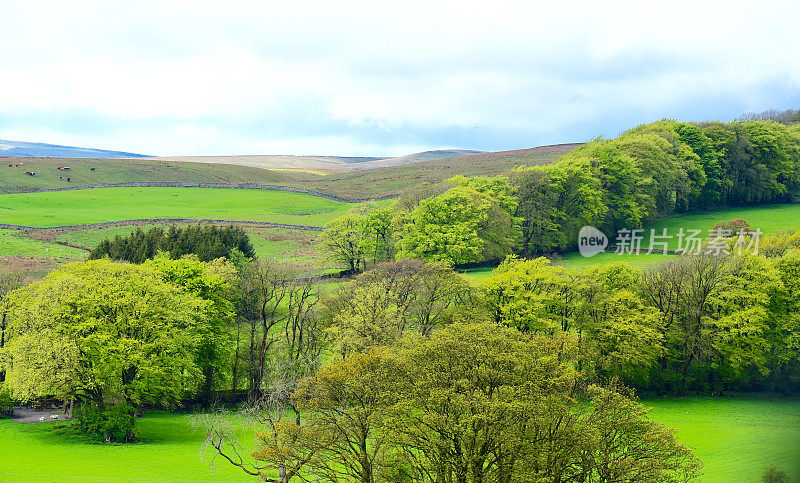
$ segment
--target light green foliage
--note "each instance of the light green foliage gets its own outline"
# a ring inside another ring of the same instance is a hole
[[[194,334],[196,338],[195,362],[203,374],[201,397],[205,404],[209,404],[212,396],[212,389],[221,386],[222,381],[227,374],[227,361],[233,350],[231,332],[235,319],[235,309],[233,301],[238,297],[235,291],[237,274],[234,265],[223,258],[206,263],[200,262],[196,256],[189,256],[176,260],[171,259],[164,253],[145,263],[161,273],[168,283],[183,288],[207,302],[204,313],[197,314],[197,322],[194,328]]]
[[[488,309],[495,321],[527,331],[544,331],[551,332],[562,327],[564,311],[568,309],[569,295],[568,279],[564,274],[564,267],[552,265],[548,259],[542,257],[532,260],[524,260],[510,255],[506,260],[497,267],[490,277],[479,282],[479,286],[483,293]]]
[[[346,355],[353,352],[363,352],[373,347],[391,344],[402,336],[404,332],[411,330],[427,335],[434,329],[458,319],[470,316],[475,317],[476,310],[472,290],[466,281],[445,264],[440,262],[429,263],[418,260],[402,260],[381,264],[344,285],[324,300],[321,315],[326,327],[326,334],[330,342],[330,348],[337,354]]]
[[[527,254],[536,253],[546,253],[572,246],[580,228],[585,225],[600,225],[607,210],[602,201],[602,194],[598,180],[591,176],[586,163],[560,163],[555,165],[544,167],[520,167],[512,172],[512,180],[517,189],[519,200],[515,214],[521,221],[521,251]]]
[[[515,190],[507,178],[501,176],[493,177],[483,176],[465,177],[460,175],[449,179],[448,182],[471,188],[480,193],[489,196],[507,213],[512,214],[516,211],[518,203],[516,196]]]
[[[98,404],[126,400],[133,404],[175,404],[198,377],[193,351],[198,342],[195,331],[199,315],[204,313],[209,303],[165,281],[159,272],[150,267],[99,261],[68,264],[42,280],[16,291],[11,297],[10,339],[4,350],[7,384],[16,398],[22,400],[51,395],[64,400],[93,401]]]
[[[646,305],[638,293],[640,274],[638,270],[622,262],[589,268],[582,274],[576,304],[580,304],[577,325],[587,331],[588,349],[595,353],[599,372],[604,376],[617,375],[628,381],[640,383],[647,380],[649,370],[664,352],[664,337],[661,315],[655,308]]]
[[[299,408],[306,413],[305,426],[312,428],[316,433],[325,435],[325,445],[318,450],[323,457],[318,459],[312,474],[323,477],[328,481],[354,481],[367,482],[380,481],[377,477],[385,463],[382,459],[390,441],[386,432],[380,430],[386,407],[394,403],[401,395],[396,389],[398,375],[393,363],[381,350],[355,354],[339,362],[322,368],[312,377],[303,381],[294,396]]]
[[[516,236],[510,215],[501,208],[494,199],[471,188],[458,186],[440,195],[423,200],[401,223],[398,258],[419,258],[431,261],[444,261],[457,265],[501,258],[512,250]]]
[[[591,462],[590,481],[619,481],[628,482],[641,481],[680,482],[690,481],[701,475],[702,464],[689,448],[677,442],[673,430],[646,417],[648,410],[638,403],[629,391],[612,387],[608,389],[594,386],[589,388],[591,412],[585,418],[585,432],[586,440],[582,449],[584,458]]]
[[[329,222],[319,237],[318,242],[321,249],[333,261],[346,267],[352,273],[362,272],[369,265],[392,259],[394,254],[392,225],[393,211],[387,207],[368,206],[353,210]]]

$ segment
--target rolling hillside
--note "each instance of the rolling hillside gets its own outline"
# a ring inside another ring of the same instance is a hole
[[[348,164],[369,164],[370,169],[325,169],[301,166],[312,166],[308,157],[254,157],[270,158],[272,163],[277,163],[279,158],[283,160],[279,168],[268,169],[240,164],[211,162],[209,158],[201,162],[160,158],[117,159],[56,158],[37,157],[25,158],[0,157],[0,193],[12,193],[59,188],[69,188],[100,183],[160,182],[183,183],[258,183],[294,186],[349,198],[365,198],[396,194],[404,189],[421,182],[438,182],[458,174],[471,175],[494,175],[502,173],[520,164],[532,165],[547,164],[573,149],[579,144],[564,144],[511,151],[475,153],[452,157],[463,151],[440,151],[420,153],[399,158],[349,158],[360,160]],[[317,157],[337,166],[347,164],[339,158]],[[67,166],[71,169],[65,172],[57,168]],[[34,177],[25,173],[34,172]]]
[[[217,156],[179,156],[157,157],[156,160],[173,162],[175,161],[186,162],[224,164],[238,165],[270,169],[340,170],[363,170],[384,167],[395,166],[432,160],[453,158],[480,152],[467,150],[433,150],[397,157],[348,157],[324,156],[263,155]]]
[[[5,140],[0,140],[0,155],[12,157],[41,157],[64,158],[93,158],[97,159],[110,158],[137,158],[148,157],[145,155],[126,152],[58,145],[41,143]]]

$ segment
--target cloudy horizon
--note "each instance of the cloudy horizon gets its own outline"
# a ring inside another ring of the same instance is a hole
[[[10,0],[3,8],[3,28],[0,32],[0,139],[78,146],[164,156],[262,154],[389,156],[434,149],[454,148],[494,151],[612,137],[633,126],[665,117],[686,120],[730,120],[745,112],[800,108],[800,57],[792,53],[799,36],[795,25],[800,6],[784,1],[735,6],[727,2],[677,2],[651,7],[638,2],[539,4],[530,2],[452,3],[301,2],[290,5],[267,2],[132,2],[126,5],[95,1],[51,2]]]

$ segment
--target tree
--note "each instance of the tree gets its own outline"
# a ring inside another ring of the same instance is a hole
[[[475,304],[469,284],[446,264],[439,262],[430,263],[419,260],[401,260],[381,264],[357,277],[326,298],[322,305],[321,316],[325,322],[326,332],[333,351],[344,356],[352,352],[363,352],[372,347],[390,344],[408,330],[414,330],[426,335],[435,328],[449,323],[474,309]]]
[[[308,412],[307,423],[319,433],[326,434],[331,440],[322,451],[325,456],[315,470],[316,475],[324,476],[329,481],[358,481],[364,483],[379,481],[383,454],[389,443],[387,432],[381,430],[384,416],[383,410],[401,397],[395,386],[398,377],[393,362],[383,351],[377,349],[367,353],[353,354],[340,362],[321,368],[313,377],[303,381],[294,397],[302,411]]]
[[[9,302],[8,297],[11,292],[22,286],[23,280],[21,274],[0,274],[0,355],[6,345],[7,337],[7,332],[9,320]],[[0,384],[5,380],[5,368],[0,364]]]
[[[500,207],[492,198],[469,187],[457,186],[440,195],[422,200],[419,204],[408,216],[401,228],[400,234],[398,258],[418,258],[430,261],[443,261],[456,265],[499,259],[511,252],[516,236],[511,216]]]
[[[627,382],[643,385],[647,381],[650,370],[664,353],[664,337],[661,313],[653,307],[646,304],[638,293],[640,282],[640,272],[621,261],[610,265],[590,267],[583,273],[583,285],[578,301],[580,322],[576,325],[586,333],[586,345],[595,360],[602,381],[616,376]]]
[[[207,262],[223,257],[229,258],[232,250],[237,250],[248,257],[253,257],[255,253],[247,235],[241,227],[231,225],[220,228],[212,224],[179,226],[171,225],[167,231],[160,227],[154,227],[145,231],[139,228],[126,237],[117,236],[113,239],[104,239],[90,254],[88,259],[100,259],[107,257],[116,260],[123,260],[135,263],[142,263],[153,258],[160,252],[168,252],[172,258],[179,258],[185,255],[194,254],[202,261]]]
[[[392,227],[393,211],[389,208],[366,207],[353,210],[329,222],[319,238],[319,243],[323,251],[335,262],[344,264],[348,269],[350,273],[357,273],[366,269],[368,265],[391,259],[394,255],[394,244]]]
[[[570,326],[570,322],[564,319],[569,317],[571,294],[571,287],[563,266],[552,265],[548,259],[543,257],[532,260],[526,260],[510,255],[493,271],[491,276],[483,280],[479,284],[489,311],[495,322],[502,323],[526,331],[535,331],[551,333]]]
[[[319,300],[319,291],[312,278],[303,273],[267,260],[259,259],[246,264],[241,271],[241,301],[238,314],[247,326],[246,349],[240,352],[248,369],[248,392],[251,400],[260,400],[263,396],[265,378],[274,368],[285,365],[308,370],[316,366],[321,348],[320,338],[317,330],[314,309]]]
[[[235,319],[234,306],[236,269],[224,259],[218,259],[208,263],[203,263],[195,256],[189,256],[176,260],[170,259],[163,253],[146,263],[162,273],[167,282],[180,287],[208,302],[206,312],[199,316],[196,328],[197,343],[195,357],[195,362],[202,372],[203,380],[200,391],[200,398],[206,408],[211,405],[212,392],[228,374],[225,372],[227,368],[225,363],[231,355],[232,349],[231,331]]]
[[[558,417],[569,402],[577,375],[568,361],[565,340],[545,337],[530,339],[515,329],[486,322],[482,324],[454,324],[432,333],[429,339],[409,338],[401,347],[397,355],[402,373],[398,389],[404,396],[391,409],[387,425],[400,452],[395,456],[408,467],[413,481],[443,481],[466,482],[493,481],[505,482],[527,480],[516,471],[527,456],[536,454],[540,441],[531,437],[535,428],[549,425],[551,416]]]
[[[701,463],[692,453],[690,449],[675,440],[674,431],[659,423],[646,419],[647,410],[635,401],[632,391],[613,385],[606,388],[595,386],[589,388],[591,410],[583,418],[586,438],[581,449],[582,473],[577,481],[628,482],[650,481],[669,482],[684,482],[700,477]]]
[[[169,283],[152,267],[113,263],[108,260],[70,264],[50,273],[45,279],[18,290],[11,295],[10,337],[5,348],[6,383],[16,398],[24,400],[50,395],[65,401],[77,401],[84,405],[100,407],[122,403],[138,406],[145,404],[171,405],[178,402],[188,388],[193,388],[200,377],[194,353],[198,345],[198,315],[207,312],[209,302]]]
[[[526,254],[540,254],[575,246],[580,228],[585,225],[599,225],[602,221],[607,209],[603,203],[599,183],[590,173],[587,165],[578,163],[559,163],[555,165],[540,167],[519,167],[512,172],[512,180],[517,189],[519,201],[515,215],[521,219],[522,241],[521,251]]]

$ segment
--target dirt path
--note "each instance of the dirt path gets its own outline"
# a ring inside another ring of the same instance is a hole
[[[12,418],[13,422],[32,423],[38,423],[71,420],[71,419],[64,415],[62,408],[43,410],[38,410],[30,408],[15,408]],[[57,416],[55,418],[51,416]]]

